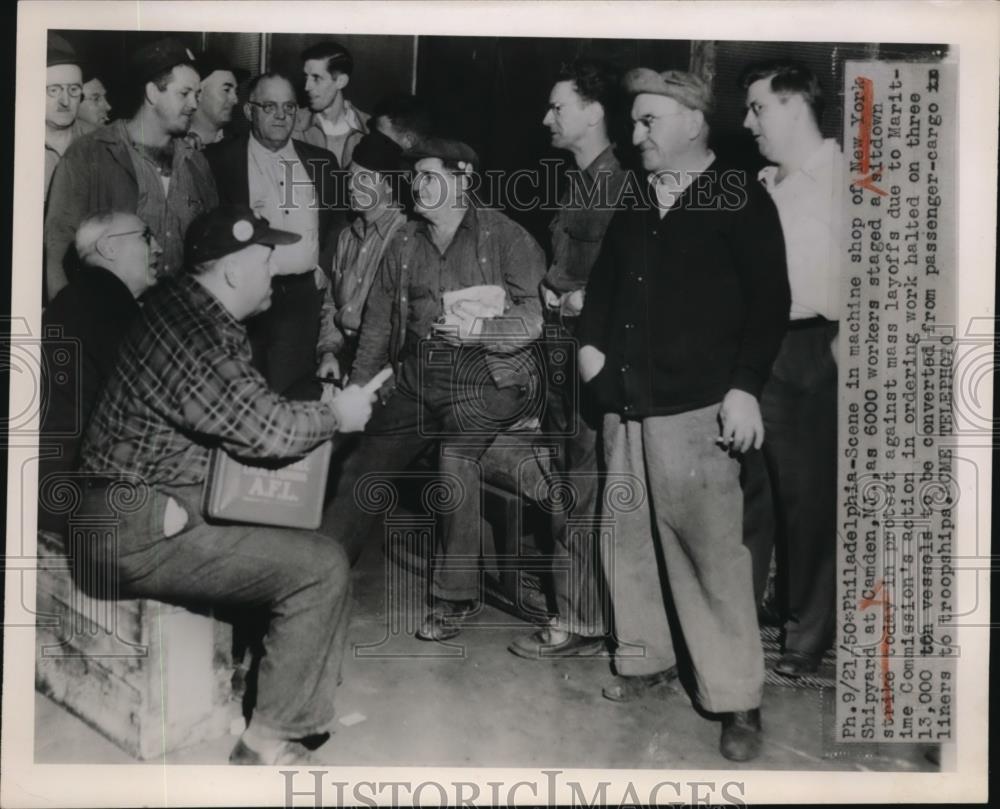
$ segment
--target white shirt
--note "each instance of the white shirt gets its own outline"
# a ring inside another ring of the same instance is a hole
[[[316,269],[319,256],[319,228],[315,189],[308,172],[299,159],[291,141],[276,152],[269,150],[251,136],[248,145],[248,177],[250,206],[259,214],[267,218],[273,227],[298,233],[303,237],[296,244],[276,246],[274,254],[278,274],[299,274]]]
[[[712,150],[708,150],[706,158],[703,164],[692,170],[675,171],[671,170],[663,170],[659,172],[650,173],[647,178],[653,187],[661,220],[676,203],[683,192],[691,183],[697,175],[705,171],[717,157]]]
[[[776,205],[783,230],[792,303],[790,313],[791,320],[820,316],[835,321],[840,320],[841,274],[838,238],[841,192],[844,168],[842,152],[834,139],[826,139],[802,167],[787,176],[780,182],[775,181],[777,166],[767,166],[758,175]]]

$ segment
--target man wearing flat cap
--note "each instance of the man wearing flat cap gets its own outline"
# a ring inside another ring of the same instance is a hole
[[[246,204],[267,218],[302,236],[296,244],[279,247],[275,253],[274,299],[270,309],[248,323],[255,363],[275,392],[296,396],[309,394],[301,390],[305,380],[312,380],[316,369],[315,351],[320,327],[320,316],[327,280],[322,268],[330,265],[338,236],[347,221],[343,174],[335,156],[329,151],[292,138],[296,106],[292,81],[280,73],[270,72],[255,77],[248,87],[248,100],[243,110],[250,123],[250,133],[207,148],[205,154],[214,175],[223,202]]]
[[[729,760],[748,760],[759,754],[764,665],[754,602],[750,553],[743,544],[739,454],[762,444],[763,430],[758,400],[786,326],[789,293],[780,223],[773,204],[754,179],[718,160],[707,146],[711,93],[705,81],[689,73],[638,68],[625,75],[625,88],[632,96],[633,139],[650,183],[646,202],[615,213],[589,281],[578,334],[581,379],[604,408],[604,451],[609,474],[632,476],[644,486],[633,512],[615,512],[614,552],[605,561],[615,615],[617,684],[605,689],[605,697],[622,702],[663,686],[676,676],[675,640],[688,649],[695,698],[703,709],[722,718],[721,751]],[[669,604],[682,637],[673,638],[665,602]]]
[[[378,516],[364,506],[363,479],[368,474],[387,475],[403,471],[430,446],[438,447],[440,479],[453,496],[440,518],[440,549],[433,561],[431,609],[416,635],[423,640],[445,640],[458,634],[465,619],[477,610],[481,597],[479,562],[482,534],[480,458],[499,432],[531,412],[534,403],[528,390],[537,374],[528,345],[542,334],[542,314],[537,288],[544,272],[543,252],[528,232],[499,212],[475,204],[467,193],[478,158],[468,144],[430,137],[406,157],[414,162],[413,197],[418,219],[402,225],[388,245],[367,298],[350,383],[365,384],[387,365],[395,371],[395,389],[377,409],[357,451],[344,462],[328,512],[338,517],[337,532],[344,542],[365,541]]]
[[[225,135],[225,127],[231,122],[233,112],[238,102],[237,90],[239,83],[249,78],[249,71],[235,67],[224,55],[214,50],[205,50],[197,56],[197,65],[201,79],[199,101],[186,136],[188,143],[194,148],[200,150],[211,144],[221,142]]]
[[[324,301],[317,352],[319,360],[318,376],[339,378],[350,369],[356,349],[366,300],[380,262],[393,235],[404,225],[406,218],[398,199],[402,169],[402,150],[398,144],[377,130],[363,137],[354,151],[348,171],[348,193],[351,207],[356,216],[351,225],[340,233],[336,251],[329,273],[329,283]]]
[[[147,223],[163,249],[160,269],[166,276],[180,272],[183,265],[184,235],[193,218],[217,205],[218,198],[209,167],[203,156],[183,141],[197,104],[200,80],[192,53],[170,37],[147,44],[131,55],[129,71],[134,106],[131,117],[106,126],[72,143],[54,174],[45,225],[46,275],[50,297],[67,283],[64,262],[73,263],[69,251],[76,228],[87,215],[105,209],[134,213]]]
[[[259,673],[257,700],[252,719],[229,757],[232,764],[271,764],[301,762],[306,754],[300,741],[327,733],[334,716],[334,703],[349,611],[349,566],[342,550],[328,538],[309,531],[254,525],[207,524],[201,514],[202,489],[213,447],[245,459],[297,459],[337,433],[361,430],[371,413],[370,394],[354,386],[321,402],[293,402],[274,394],[251,363],[244,319],[269,306],[274,249],[301,240],[297,234],[273,228],[247,206],[223,206],[198,217],[187,230],[185,274],[165,281],[148,296],[141,316],[124,340],[115,369],[91,419],[82,450],[82,470],[88,474],[82,509],[89,515],[111,514],[118,520],[117,536],[78,537],[74,554],[89,572],[114,582],[120,597],[147,597],[172,603],[261,608],[270,616]],[[114,514],[115,495],[129,486],[134,509]]]
[[[56,166],[73,140],[91,131],[95,128],[79,118],[78,113],[83,92],[81,63],[70,43],[63,37],[49,32],[48,37],[46,81],[45,147],[44,197],[47,203],[49,189]]]

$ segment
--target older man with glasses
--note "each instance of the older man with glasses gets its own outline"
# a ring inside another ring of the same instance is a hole
[[[330,266],[340,230],[346,222],[345,181],[336,157],[329,151],[292,138],[296,109],[295,92],[291,79],[274,71],[256,77],[250,84],[244,112],[251,125],[248,135],[208,147],[205,151],[223,203],[248,204],[256,213],[302,237],[297,243],[278,247],[275,252],[276,273],[273,283],[273,297],[271,309],[247,322],[256,365],[274,391],[304,398],[316,393],[310,385],[316,371],[316,349],[320,328],[320,316],[327,283],[326,275],[319,267]]]
[[[57,165],[71,142],[76,138],[93,130],[93,126],[77,118],[83,94],[82,71],[79,60],[73,48],[66,39],[56,34],[49,34],[47,53],[45,130],[45,162],[44,195],[47,204],[49,188]]]
[[[140,312],[138,300],[157,280],[161,248],[149,227],[134,214],[123,212],[100,212],[85,219],[78,228],[75,239],[76,250],[85,265],[72,281],[57,294],[43,313],[43,352],[49,373],[44,376],[41,440],[39,528],[62,532],[62,519],[47,510],[47,492],[60,476],[77,468],[81,436],[97,400],[115,365],[119,345],[127,329]],[[77,348],[65,373],[56,373],[55,352],[65,349],[70,340]]]

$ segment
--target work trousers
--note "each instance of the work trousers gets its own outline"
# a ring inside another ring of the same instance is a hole
[[[258,731],[273,738],[294,739],[326,732],[334,719],[334,697],[340,675],[350,611],[349,566],[343,550],[328,538],[309,531],[252,525],[210,525],[200,515],[201,485],[137,490],[145,493],[145,502],[135,510],[123,511],[113,508],[104,488],[88,489],[82,507],[89,516],[117,516],[117,530],[114,535],[78,537],[73,544],[75,562],[87,571],[82,577],[78,566],[78,582],[114,582],[118,597],[154,599],[191,607],[262,608],[270,615],[258,672],[257,701],[251,722]],[[170,498],[186,513],[187,523],[170,537],[164,533],[164,518]]]
[[[385,404],[378,404],[356,449],[332,472],[336,477],[333,496],[326,509],[322,531],[329,530],[344,546],[354,547],[360,538],[366,538],[391,501],[382,499],[385,484],[392,486],[402,480],[402,473],[431,446],[439,447],[434,496],[424,499],[429,511],[439,518],[440,529],[432,562],[432,596],[452,600],[480,600],[480,560],[482,544],[482,472],[480,460],[499,432],[523,416],[527,397],[522,386],[497,387],[486,369],[482,349],[442,346],[440,360],[429,351],[406,357],[397,388]]]
[[[677,662],[667,610],[673,611],[690,657],[696,697],[707,712],[748,711],[760,705],[765,671],[754,602],[750,553],[742,542],[743,499],[739,481],[739,462],[713,441],[719,434],[717,405],[674,415],[624,421],[615,413],[604,419],[604,450],[610,477],[629,476],[645,482],[645,489],[623,506],[611,509],[614,529],[613,546],[603,559],[614,608],[617,670],[624,675],[640,675],[665,670]]]
[[[837,367],[830,347],[838,324],[817,319],[806,324],[793,324],[784,339],[760,400],[765,429],[764,455],[776,522],[772,531],[763,520],[750,530],[747,540],[757,560],[769,559],[775,539],[779,602],[786,616],[784,645],[787,650],[821,654],[832,643],[835,626],[836,567]],[[759,504],[748,504],[748,508],[759,509]]]
[[[607,633],[605,607],[607,595],[600,563],[599,543],[603,461],[598,443],[601,416],[596,414],[580,381],[576,366],[575,318],[551,317],[547,319],[545,344],[546,380],[546,407],[541,445],[552,449],[550,486],[568,508],[553,508],[551,522],[553,545],[553,594],[560,627],[576,634],[591,637],[602,637]]]

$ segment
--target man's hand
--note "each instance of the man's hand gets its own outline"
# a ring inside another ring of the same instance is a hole
[[[585,383],[589,382],[598,375],[604,366],[606,359],[605,354],[592,345],[585,345],[579,349],[578,356],[579,371],[581,379]]]
[[[561,314],[564,316],[574,317],[579,315],[582,311],[584,305],[585,293],[583,289],[573,291],[563,294],[561,298]]]
[[[357,432],[363,430],[372,413],[372,402],[376,397],[376,393],[357,385],[349,385],[337,394],[328,396],[325,390],[323,399],[333,408],[338,422],[338,432],[344,433]]]
[[[326,379],[331,378],[338,381],[341,377],[341,372],[338,360],[333,353],[327,352],[322,357],[317,370],[317,376]]]
[[[543,287],[543,298],[546,306],[551,309],[559,308],[561,303],[561,296],[558,295],[552,290],[547,287]]]
[[[719,410],[719,419],[721,427],[721,440],[724,445],[739,452],[746,452],[749,448],[760,449],[764,438],[764,429],[759,404],[756,398],[747,392],[731,388],[726,395]]]

